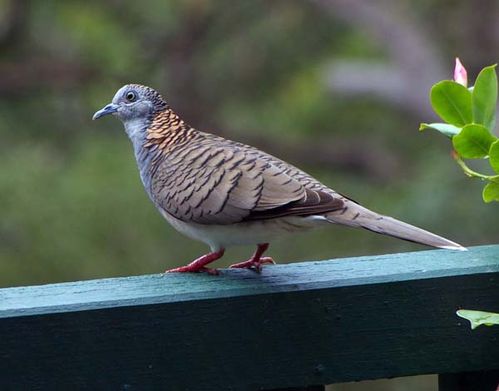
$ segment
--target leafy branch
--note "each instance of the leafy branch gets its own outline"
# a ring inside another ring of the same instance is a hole
[[[446,80],[438,82],[431,88],[430,97],[431,104],[434,110],[444,122],[440,123],[424,123],[420,124],[420,131],[433,128],[451,139],[454,148],[453,157],[466,175],[470,177],[479,179],[487,182],[483,190],[482,197],[485,202],[499,201],[499,139],[494,135],[498,90],[498,84],[496,72],[496,65],[485,67],[476,78],[475,85],[468,88],[467,71],[457,58],[454,73],[454,80]],[[471,169],[464,159],[487,159],[494,174],[490,175],[484,174]]]

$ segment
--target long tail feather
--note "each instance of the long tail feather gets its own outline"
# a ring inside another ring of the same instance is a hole
[[[467,249],[459,244],[427,231],[395,219],[391,217],[378,214],[367,209],[353,202],[348,202],[345,209],[330,213],[326,217],[330,222],[335,223],[348,225],[354,227],[361,227],[371,231],[430,246],[439,248],[466,251]]]

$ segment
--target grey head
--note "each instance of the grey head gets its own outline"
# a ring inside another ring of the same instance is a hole
[[[150,180],[147,168],[152,158],[147,148],[143,148],[149,126],[157,114],[169,109],[168,105],[158,92],[149,87],[137,84],[128,84],[119,89],[116,93],[111,102],[93,115],[94,120],[110,114],[120,119],[124,123],[125,131],[132,142],[136,159],[138,164],[142,180],[148,190]]]
[[[143,129],[150,123],[156,114],[167,109],[168,105],[159,93],[153,89],[149,87],[137,84],[129,84],[120,88],[113,97],[112,102],[96,112],[93,116],[94,120],[110,114],[120,119],[123,123],[130,138],[134,132],[140,128]]]

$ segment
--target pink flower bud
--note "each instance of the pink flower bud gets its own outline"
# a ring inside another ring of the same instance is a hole
[[[466,87],[467,87],[467,72],[466,70],[460,61],[459,58],[456,58],[455,61],[454,77],[454,81]]]

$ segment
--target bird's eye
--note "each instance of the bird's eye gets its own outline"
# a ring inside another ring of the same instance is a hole
[[[136,95],[133,91],[129,91],[128,93],[127,91],[126,97],[127,101],[132,102],[134,102],[136,99]]]

